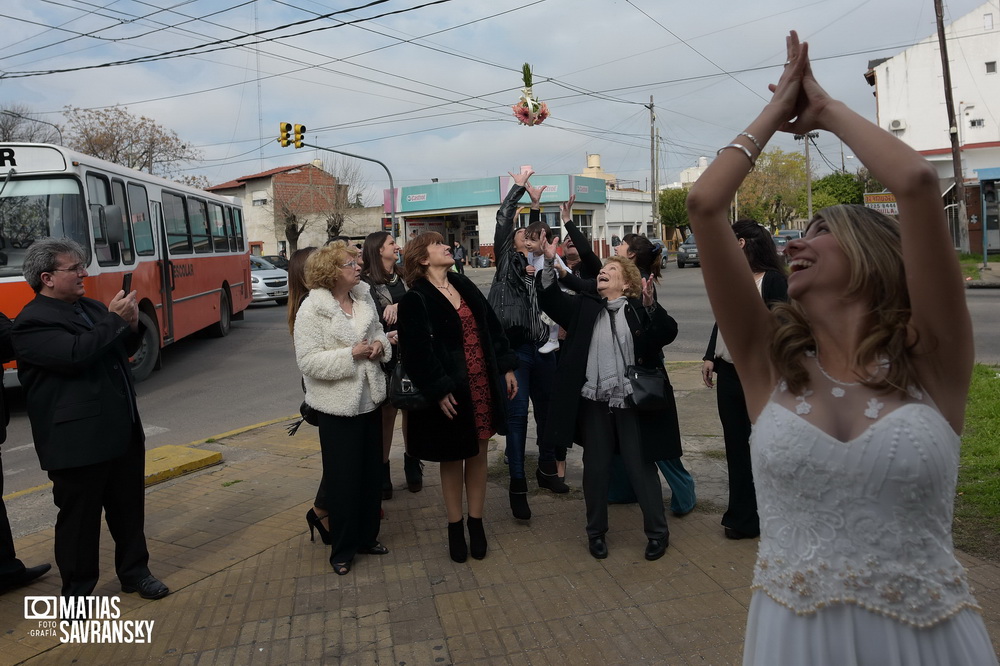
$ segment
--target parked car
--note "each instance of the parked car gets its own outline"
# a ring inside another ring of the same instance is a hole
[[[288,276],[287,271],[277,268],[263,258],[252,255],[249,258],[251,269],[251,279],[254,303],[272,300],[279,305],[284,306],[288,301]]]
[[[780,236],[774,236],[772,239],[775,245],[778,256],[783,262],[787,263],[787,258],[785,251],[786,246],[790,239],[788,237]]]
[[[656,238],[650,238],[651,243],[656,247],[660,247],[660,260],[661,268],[666,268],[668,261],[668,252],[665,244],[662,239]]]
[[[690,234],[679,247],[677,253],[677,268],[683,268],[689,264],[700,265],[700,259],[697,248],[694,234]]]
[[[261,258],[271,264],[276,268],[287,271],[288,265],[288,259],[280,255],[263,255]]]
[[[804,237],[804,233],[802,230],[794,229],[782,229],[777,231],[775,235],[779,237],[785,238],[788,240],[790,240]]]

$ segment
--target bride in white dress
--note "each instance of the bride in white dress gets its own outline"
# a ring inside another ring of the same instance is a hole
[[[971,322],[933,167],[905,144],[831,98],[814,80],[806,46],[793,31],[787,39],[788,62],[769,102],[755,120],[720,153],[689,193],[687,204],[692,227],[698,235],[705,283],[717,321],[739,372],[754,425],[751,448],[762,529],[744,651],[744,665],[997,665],[996,655],[952,545],[951,527],[961,431],[974,358]],[[729,203],[767,141],[778,131],[805,133],[815,129],[828,130],[843,140],[898,200],[899,222],[858,205],[824,208],[810,221],[804,237],[787,243],[789,303],[769,311],[757,295],[753,277],[731,233],[728,218]]]

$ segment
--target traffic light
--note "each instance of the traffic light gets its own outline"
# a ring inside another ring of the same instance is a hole
[[[292,130],[292,124],[287,122],[279,122],[279,138],[278,140],[281,147],[288,147],[290,143],[289,135]]]
[[[306,127],[301,124],[294,124],[294,148],[303,148],[304,135],[306,131]]]

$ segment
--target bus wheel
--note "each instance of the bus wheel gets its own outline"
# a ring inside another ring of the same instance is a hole
[[[148,315],[140,311],[138,317],[144,328],[140,347],[130,360],[134,382],[140,382],[146,379],[152,372],[158,361],[160,349],[160,343],[158,331],[155,323]]]
[[[220,300],[220,313],[218,322],[208,327],[209,334],[213,337],[225,337],[231,331],[232,315],[232,310],[228,293],[222,289]]]

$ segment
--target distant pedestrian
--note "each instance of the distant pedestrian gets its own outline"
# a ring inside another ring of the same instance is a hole
[[[465,248],[456,240],[453,244],[453,249],[452,254],[455,261],[455,266],[458,273],[464,274],[464,269],[467,262],[467,254]]]

